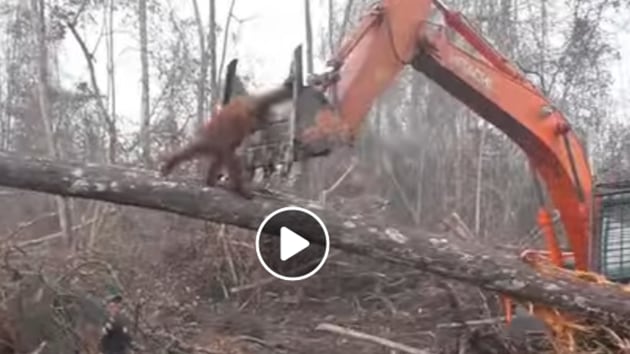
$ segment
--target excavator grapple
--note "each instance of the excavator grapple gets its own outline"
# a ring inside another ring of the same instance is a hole
[[[293,81],[294,91],[291,103],[275,109],[270,119],[270,125],[249,137],[243,145],[241,153],[245,162],[245,169],[248,173],[250,180],[254,178],[258,172],[262,172],[263,181],[279,171],[282,177],[287,177],[295,161],[302,161],[308,158],[326,155],[332,150],[325,145],[304,145],[300,139],[301,132],[314,124],[314,116],[324,108],[331,106],[326,97],[321,91],[311,85],[305,85],[302,61],[302,46],[300,45],[294,49],[290,72],[290,77]],[[227,66],[221,105],[226,105],[233,96],[249,94],[243,82],[237,73],[238,59],[232,59]]]

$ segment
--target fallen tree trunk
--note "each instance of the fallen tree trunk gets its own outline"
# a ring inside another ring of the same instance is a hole
[[[469,242],[465,243],[444,235],[374,224],[358,215],[346,217],[324,210],[320,206],[300,201],[258,195],[254,200],[248,201],[220,188],[200,188],[197,182],[164,180],[151,171],[126,169],[118,167],[50,161],[45,159],[23,158],[12,154],[0,153],[0,185],[72,197],[95,199],[120,204],[165,211],[196,218],[233,225],[255,231],[268,213],[288,204],[297,204],[318,214],[325,222],[330,234],[332,247],[356,254],[426,271],[440,276],[465,282],[488,290],[501,292],[514,298],[550,306],[567,312],[585,316],[604,324],[617,324],[630,317],[630,296],[616,288],[573,279],[542,276],[522,263],[514,256],[508,256]],[[309,236],[308,223],[291,220],[292,229],[305,237]]]

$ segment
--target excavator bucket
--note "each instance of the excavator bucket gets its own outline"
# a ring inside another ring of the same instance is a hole
[[[308,85],[304,85],[304,79],[302,45],[298,45],[294,51],[294,56],[291,68],[292,77],[294,81],[293,108],[294,136],[292,137],[295,144],[294,151],[294,160],[301,160],[310,156],[315,156],[326,155],[328,151],[314,153],[312,151],[307,154],[303,151],[299,151],[301,145],[299,141],[301,133],[307,128],[315,125],[315,119],[317,114],[322,108],[330,105],[329,101],[322,91]]]
[[[300,140],[303,131],[315,124],[315,116],[320,109],[329,104],[324,94],[315,88],[304,85],[302,46],[298,45],[293,52],[293,56],[287,80],[293,83],[293,91],[289,114],[271,114],[268,124],[265,129],[258,131],[246,140],[242,147],[242,153],[246,172],[250,181],[262,170],[263,180],[279,170],[281,176],[285,177],[289,175],[294,162],[303,160],[310,157],[324,155],[320,154],[313,154],[311,150],[307,152]],[[248,94],[244,84],[237,73],[238,59],[234,58],[230,61],[226,67],[223,86],[221,105],[225,105],[236,96]]]

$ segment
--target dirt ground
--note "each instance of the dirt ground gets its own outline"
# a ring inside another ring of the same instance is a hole
[[[105,223],[89,249],[69,257],[62,242],[51,242],[12,253],[7,259],[16,272],[40,272],[53,281],[58,281],[91,294],[97,301],[104,298],[113,283],[125,294],[125,312],[134,324],[132,332],[145,353],[376,353],[400,352],[371,342],[316,329],[322,323],[333,324],[434,353],[457,353],[464,344],[468,353],[524,353],[523,349],[508,348],[501,326],[462,326],[459,322],[499,316],[496,299],[491,295],[461,284],[447,283],[420,272],[377,263],[367,259],[333,251],[321,271],[306,281],[291,283],[272,279],[259,264],[254,251],[254,233],[229,227],[213,225],[172,215],[123,208]],[[31,338],[30,349],[46,338]]]

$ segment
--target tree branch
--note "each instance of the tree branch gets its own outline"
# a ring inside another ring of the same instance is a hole
[[[428,354],[428,351],[415,348],[399,343],[380,337],[332,324],[326,323],[321,323],[314,329],[316,330],[325,331],[366,341],[378,344],[388,348],[406,353],[415,354]]]
[[[388,227],[365,219],[358,215],[346,217],[323,209],[317,205],[293,198],[289,200],[257,193],[257,198],[246,202],[231,192],[218,188],[199,188],[198,182],[165,180],[157,176],[157,172],[111,166],[50,161],[46,159],[21,157],[15,154],[0,152],[0,185],[9,187],[80,198],[94,199],[114,203],[170,212],[191,217],[255,230],[269,213],[288,204],[301,205],[318,214],[326,224],[331,236],[331,247],[374,259],[429,272],[444,277],[468,283],[484,289],[502,293],[520,301],[527,301],[554,307],[559,310],[580,315],[590,320],[609,325],[618,325],[630,317],[630,302],[627,295],[616,285],[596,284],[564,275],[541,275],[513,256],[506,255],[478,242],[464,243],[450,236],[409,229]],[[307,226],[311,223],[293,220],[277,220],[280,225],[290,223],[295,231],[307,237],[312,231]]]

